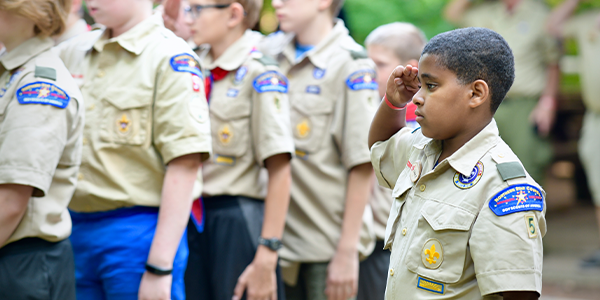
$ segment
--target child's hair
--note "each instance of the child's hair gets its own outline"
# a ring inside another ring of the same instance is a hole
[[[330,10],[331,14],[334,18],[337,17],[341,10],[343,5],[344,5],[345,0],[332,0],[331,7],[330,5]]]
[[[395,56],[402,62],[406,62],[412,59],[419,60],[422,51],[427,41],[424,33],[418,28],[412,24],[401,22],[396,22],[379,26],[368,35],[365,41],[365,45],[380,45],[394,52]]]
[[[463,84],[468,84],[480,79],[485,81],[490,88],[491,100],[491,110],[494,114],[513,83],[515,77],[514,58],[510,47],[501,35],[489,29],[471,27],[442,33],[432,38],[421,54],[435,55],[437,64],[455,73],[459,81]]]
[[[217,4],[227,4],[236,2],[242,5],[245,15],[243,22],[243,24],[246,28],[250,29],[255,27],[259,20],[263,4],[263,0],[237,0],[233,1],[229,0],[217,0]]]
[[[35,22],[34,33],[39,36],[44,37],[62,34],[66,27],[66,22],[71,6],[71,0],[2,0],[0,3],[0,9],[14,13]]]

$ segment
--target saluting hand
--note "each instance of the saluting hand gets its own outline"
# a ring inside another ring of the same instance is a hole
[[[408,102],[412,101],[412,97],[417,93],[420,88],[420,84],[418,80],[418,68],[410,65],[405,66],[407,67],[401,66],[396,67],[390,75],[387,84],[386,92],[387,98],[395,107],[404,107]]]
[[[168,29],[175,32],[177,30],[176,25],[179,15],[181,0],[164,0],[163,3],[163,15],[164,26]]]

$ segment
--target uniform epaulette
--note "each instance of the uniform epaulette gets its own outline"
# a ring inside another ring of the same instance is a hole
[[[36,66],[34,74],[35,78],[36,77],[48,79],[54,81],[56,81],[57,77],[56,71],[54,68],[46,67]]]
[[[354,60],[361,59],[369,58],[366,50],[364,49],[360,49],[362,50],[347,50],[349,51],[351,55]]]
[[[271,57],[263,54],[264,55],[255,58],[255,59],[263,64],[263,65],[268,66],[272,65],[273,66],[277,66],[279,65],[277,61]]]
[[[500,163],[496,165],[497,169],[501,176],[504,181],[506,181],[512,179],[526,177],[526,173],[523,167],[520,163],[516,161],[511,161],[513,162],[508,162]]]

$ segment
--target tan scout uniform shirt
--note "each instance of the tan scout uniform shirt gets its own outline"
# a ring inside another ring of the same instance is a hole
[[[86,125],[84,131],[82,162],[77,189],[70,206],[74,211],[81,212],[105,211],[134,205],[159,206],[166,165],[173,159],[187,154],[203,153],[203,160],[207,159],[211,146],[208,110],[200,71],[195,55],[185,42],[163,27],[160,15],[154,15],[118,37],[109,39],[107,30],[97,29],[61,44],[56,48],[73,76],[79,81],[86,103]]]
[[[542,260],[542,236],[546,233],[544,192],[523,169],[518,159],[498,134],[497,124],[493,121],[451,156],[434,166],[441,152],[441,142],[424,137],[420,131],[404,128],[386,141],[376,143],[371,150],[372,163],[380,184],[393,189],[394,200],[386,230],[386,247],[392,251],[385,299],[482,299],[496,299],[495,293],[512,290],[541,292]]]
[[[596,21],[600,14],[600,10],[595,10],[573,17],[566,25],[564,31],[565,35],[576,39],[578,45],[579,55],[580,78],[582,89],[583,99],[587,109],[600,114],[600,84],[597,83],[600,76],[600,29],[597,24]]]
[[[292,128],[296,149],[296,156],[292,161],[292,178],[291,201],[283,237],[284,248],[280,252],[281,258],[295,262],[328,262],[333,256],[340,237],[347,187],[348,173],[351,168],[369,161],[367,138],[369,126],[379,101],[377,88],[373,81],[375,77],[373,62],[365,56],[364,49],[353,41],[341,20],[337,20],[332,32],[312,50],[296,61],[293,35],[277,33],[267,37],[262,46],[266,53],[275,55],[283,72],[289,77]],[[374,244],[372,229],[372,211],[366,206],[360,238],[359,252],[364,255],[370,254]],[[360,83],[375,89],[364,88]]]
[[[67,238],[71,232],[71,221],[67,206],[75,190],[77,174],[81,160],[81,142],[83,126],[83,105],[81,93],[59,57],[49,50],[54,44],[52,39],[33,37],[11,51],[0,56],[0,184],[17,184],[33,186],[34,190],[22,220],[6,243],[14,242],[26,237],[36,237],[55,242]]]
[[[229,72],[226,77],[213,83],[210,95],[210,117],[212,128],[213,158],[203,166],[203,175],[205,182],[203,193],[208,196],[227,195],[238,195],[260,199],[265,199],[266,177],[261,175],[261,167],[266,159],[274,155],[285,153],[293,154],[294,147],[289,115],[289,103],[287,95],[287,79],[279,73],[279,69],[274,65],[265,65],[263,54],[254,49],[256,40],[254,32],[248,30],[240,39],[233,44],[215,61],[208,55],[204,61],[204,65],[210,70],[218,67]],[[261,90],[268,87],[275,88],[269,91]],[[272,78],[278,80],[274,85]]]
[[[373,214],[373,225],[375,236],[377,240],[384,240],[385,236],[385,231],[388,217],[389,217],[390,210],[393,199],[391,195],[391,191],[389,188],[378,185],[375,178],[372,192],[369,201]]]
[[[515,60],[515,81],[506,97],[538,97],[545,88],[547,81],[547,65],[558,63],[559,55],[560,55],[556,40],[545,31],[545,22],[550,10],[539,0],[522,0],[511,16],[507,10],[505,4],[501,1],[488,2],[475,6],[466,13],[460,26],[471,27],[483,27],[496,31],[506,39],[513,52]]]

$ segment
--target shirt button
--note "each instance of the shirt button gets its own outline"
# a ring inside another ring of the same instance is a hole
[[[403,228],[402,231],[402,235],[406,235],[407,232],[407,228]]]
[[[394,274],[394,272],[393,268],[390,268],[389,272],[390,276],[393,276]]]
[[[81,173],[79,173],[77,178],[79,179],[77,180],[83,180],[84,179],[84,175]]]
[[[85,136],[82,140],[83,145],[87,145],[88,143],[87,137],[86,139]]]
[[[103,70],[99,70],[97,74],[98,77],[101,78],[105,76],[105,72]]]
[[[93,110],[95,108],[95,104],[92,104],[88,106],[88,110]]]
[[[423,192],[424,192],[426,188],[425,184],[422,184],[420,187],[420,191]]]

